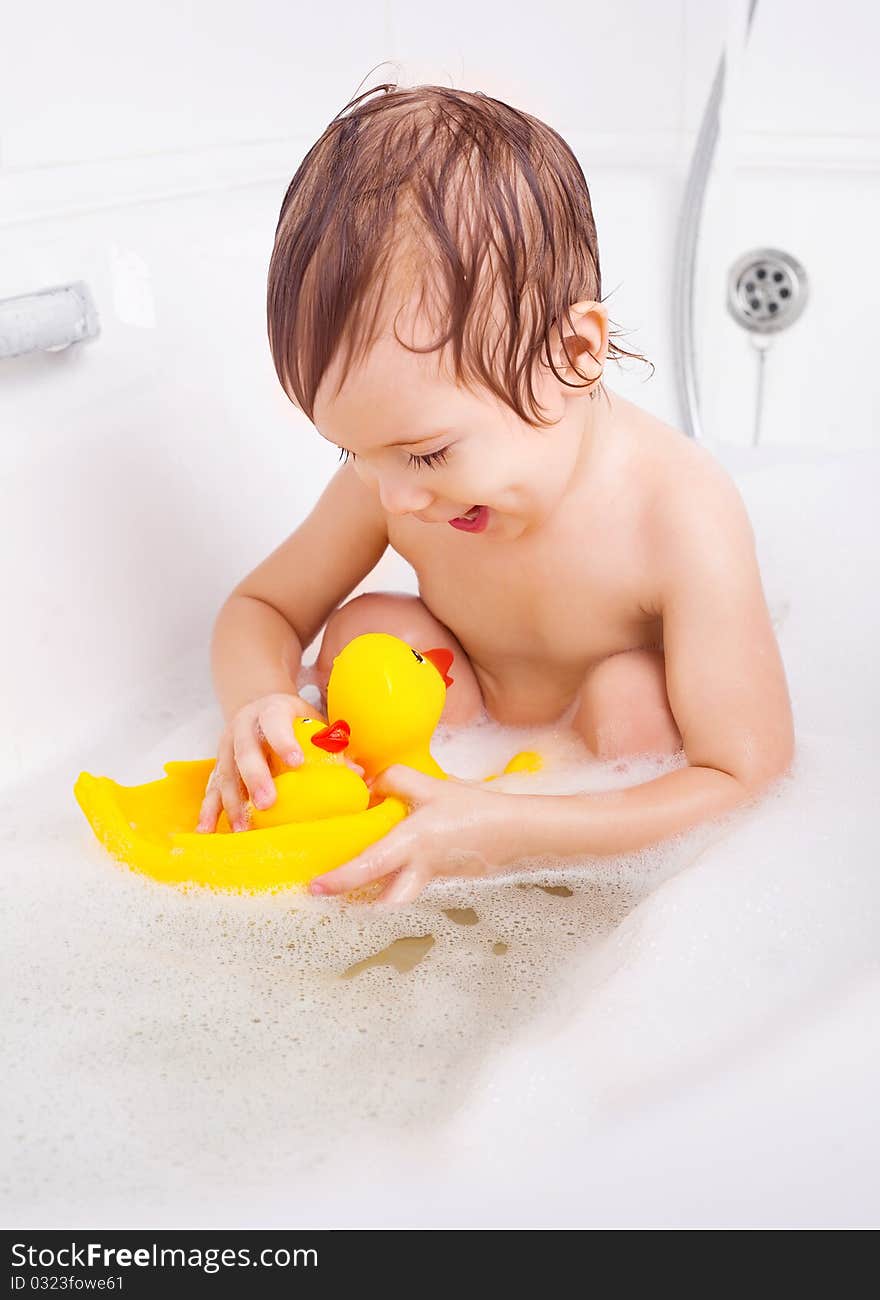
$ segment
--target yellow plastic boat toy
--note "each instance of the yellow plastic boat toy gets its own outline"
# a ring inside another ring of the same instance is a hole
[[[447,776],[430,753],[430,742],[442,713],[453,655],[447,648],[420,652],[389,633],[366,633],[349,642],[335,658],[327,687],[327,710],[333,722],[301,717],[294,720],[294,734],[305,760],[299,768],[288,769],[272,751],[269,756],[277,799],[267,810],[248,804],[249,830],[233,833],[223,812],[213,833],[196,832],[198,815],[215,759],[166,762],[164,778],[130,788],[82,771],[73,791],[97,838],[114,857],[162,882],[252,892],[272,891],[305,883],[355,857],[407,815],[407,804],[392,796],[373,802],[367,784],[342,758],[346,752],[370,778],[393,763],[402,763],[441,779]],[[503,772],[540,769],[540,755],[524,751],[510,760]]]

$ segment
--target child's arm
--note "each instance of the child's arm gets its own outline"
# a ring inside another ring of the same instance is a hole
[[[301,759],[292,729],[295,716],[318,716],[315,710],[298,696],[296,684],[304,648],[310,644],[338,603],[372,570],[387,546],[385,516],[376,500],[360,482],[350,465],[339,470],[304,523],[233,590],[215,620],[210,656],[216,691],[227,723],[217,747],[217,760],[200,810],[198,830],[213,831],[222,804],[233,828],[243,829],[245,792],[261,808],[274,802],[274,787],[264,742],[289,766]]]
[[[215,620],[211,644],[211,664],[216,694],[227,723],[246,704],[262,696],[277,693],[295,693],[303,648],[297,634],[284,615],[262,599],[235,591],[226,600]]]
[[[784,669],[763,591],[751,524],[736,485],[719,470],[681,485],[672,497],[658,503],[651,548],[656,558],[657,612],[662,616],[667,692],[689,766],[626,790],[584,795],[531,797],[529,838],[534,852],[610,854],[638,849],[729,811],[759,794],[789,770],[794,754],[793,718]]]
[[[260,695],[281,691],[295,692],[303,650],[310,644],[335,608],[377,564],[388,544],[384,513],[348,463],[338,470],[309,515],[293,533],[234,588],[217,617],[212,638],[211,659],[216,692],[226,718]]]
[[[649,549],[656,561],[657,611],[662,615],[668,696],[690,766],[628,789],[594,794],[545,795],[510,794],[440,781],[395,764],[377,777],[373,790],[405,798],[413,810],[406,820],[355,860],[313,881],[313,892],[338,893],[393,874],[382,901],[394,905],[412,901],[434,874],[492,874],[525,857],[610,855],[639,849],[725,813],[760,794],[790,767],[794,751],[793,721],[784,670],[764,597],[750,522],[734,484],[723,475],[685,484],[658,508]]]

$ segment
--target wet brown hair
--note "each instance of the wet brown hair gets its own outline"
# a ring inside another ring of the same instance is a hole
[[[431,85],[402,88],[386,82],[350,100],[306,154],[289,185],[282,204],[268,273],[267,308],[269,343],[278,378],[288,395],[313,423],[316,392],[339,346],[347,346],[339,387],[353,358],[363,358],[380,332],[383,306],[390,297],[402,309],[415,286],[428,319],[446,332],[426,348],[404,346],[417,353],[451,348],[456,382],[488,389],[531,425],[545,425],[533,388],[533,369],[540,352],[561,382],[577,389],[594,381],[569,357],[584,385],[569,382],[557,372],[550,350],[550,329],[564,321],[573,335],[570,304],[602,299],[597,239],[588,186],[575,154],[557,132],[536,118],[484,94]],[[646,359],[611,342],[607,357]]]

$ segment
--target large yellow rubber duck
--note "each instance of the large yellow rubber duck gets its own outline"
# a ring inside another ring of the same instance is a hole
[[[194,831],[214,759],[165,763],[165,778],[131,788],[82,771],[74,787],[75,796],[100,842],[119,860],[163,882],[259,892],[303,884],[351,859],[385,834],[407,814],[407,805],[391,796],[371,805],[371,793],[364,780],[343,760],[343,753],[363,767],[367,779],[393,763],[402,763],[441,779],[447,776],[430,753],[430,741],[442,713],[453,655],[447,648],[420,652],[391,634],[367,633],[349,642],[335,658],[327,687],[328,724],[314,718],[296,718],[293,729],[305,761],[293,770],[270,755],[277,800],[267,810],[248,805],[250,830],[233,833],[223,812],[213,834]],[[513,757],[503,771],[538,770],[541,757],[526,751]]]

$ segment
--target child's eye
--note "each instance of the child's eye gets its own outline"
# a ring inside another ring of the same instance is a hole
[[[410,465],[416,468],[425,465],[432,467],[437,464],[446,464],[448,448],[444,448],[424,456],[408,454]],[[339,460],[345,463],[350,458],[355,459],[355,453],[351,453],[346,449],[340,448]]]
[[[418,469],[422,464],[432,467],[436,464],[444,464],[446,461],[447,447],[423,456],[409,454],[409,464]]]

